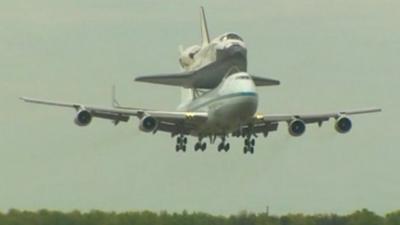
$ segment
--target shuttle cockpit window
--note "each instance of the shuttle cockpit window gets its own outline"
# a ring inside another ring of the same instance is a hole
[[[221,37],[221,41],[230,40],[236,40],[243,41],[243,39],[238,35],[234,33],[229,33]]]

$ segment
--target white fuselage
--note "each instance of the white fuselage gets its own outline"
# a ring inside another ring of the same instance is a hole
[[[209,113],[207,122],[194,131],[192,135],[223,134],[227,134],[238,129],[240,125],[245,124],[253,117],[257,109],[258,103],[258,95],[257,95],[254,83],[249,74],[245,72],[238,72],[225,77],[218,87],[195,99],[183,105],[181,105],[179,109],[183,111],[196,112],[200,111]]]

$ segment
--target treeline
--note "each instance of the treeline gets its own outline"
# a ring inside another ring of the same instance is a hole
[[[28,211],[22,211],[13,209],[5,213],[0,213],[0,225],[400,225],[400,211],[390,213],[384,216],[380,216],[372,212],[365,209],[355,212],[349,215],[342,215],[328,214],[314,215],[292,214],[281,216],[272,216],[265,213],[257,214],[242,212],[238,214],[229,216],[215,216],[204,213],[188,213],[185,211],[181,213],[170,213],[164,212],[156,213],[148,211],[138,212],[126,212],[122,213],[95,211],[84,213],[78,211],[74,211],[66,213],[56,211],[40,210],[36,212]]]

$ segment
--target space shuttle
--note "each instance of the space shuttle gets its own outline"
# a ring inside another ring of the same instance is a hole
[[[159,84],[177,86],[192,90],[203,89],[212,89],[217,87],[225,76],[239,72],[247,72],[247,49],[243,40],[238,34],[231,32],[222,34],[211,40],[209,34],[206,18],[203,6],[200,10],[201,18],[201,35],[202,39],[200,45],[194,45],[184,49],[180,46],[180,53],[179,62],[183,72],[135,77],[135,81]],[[256,86],[265,86],[278,85],[281,83],[277,80],[251,75]]]

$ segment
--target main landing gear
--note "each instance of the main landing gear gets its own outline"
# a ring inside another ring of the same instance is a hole
[[[207,146],[207,145],[206,143],[201,141],[201,139],[199,139],[199,141],[195,144],[194,149],[195,151],[202,150],[200,151],[205,151],[205,150]]]
[[[222,142],[218,145],[218,150],[220,153],[223,149],[225,152],[229,151],[230,147],[230,144],[228,143],[226,143],[225,138],[222,138]]]
[[[246,153],[248,152],[252,154],[254,153],[255,139],[250,138],[250,136],[246,137],[244,141],[244,145],[245,145],[243,149],[244,150],[244,154],[248,154]]]
[[[245,136],[244,142],[244,146],[243,150],[244,154],[251,153],[249,154],[254,154],[255,139],[250,135],[249,136]],[[181,152],[186,152],[187,141],[187,137],[186,137],[182,134],[176,138],[176,152],[183,151]],[[221,137],[221,141],[218,145],[217,148],[218,152],[228,152],[230,149],[230,144],[226,142],[226,138],[225,137]],[[206,142],[203,142],[201,136],[194,146],[194,149],[197,153],[197,151],[201,150],[202,152],[206,150],[207,146]],[[214,144],[216,139],[215,135],[214,138],[210,138],[210,144]]]
[[[184,152],[186,152],[187,137],[186,137],[182,135],[181,135],[179,136],[178,136],[176,140],[177,140],[176,147],[176,152],[179,152],[181,150]]]

